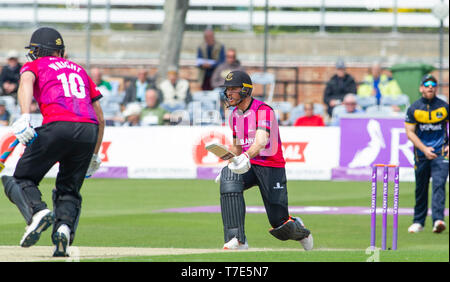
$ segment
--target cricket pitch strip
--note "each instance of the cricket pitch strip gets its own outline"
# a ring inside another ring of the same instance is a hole
[[[52,256],[54,246],[35,246],[28,248],[23,248],[19,246],[0,246],[0,262],[30,262],[55,261],[78,262],[81,260],[88,260],[105,259],[126,257],[149,256],[174,255],[193,254],[218,253],[223,252],[234,252],[232,251],[225,251],[221,249],[205,249],[183,248],[154,248],[132,247],[91,247],[75,246],[69,247],[69,251],[70,257],[54,258]],[[250,248],[247,250],[241,252],[256,252],[279,251],[298,251],[303,252],[303,249],[288,249],[256,248]],[[331,251],[331,249],[317,249],[324,251],[324,250]],[[340,248],[332,251],[342,250]]]

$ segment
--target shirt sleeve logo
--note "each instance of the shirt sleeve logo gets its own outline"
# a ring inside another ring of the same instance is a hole
[[[266,120],[261,120],[263,121],[259,121],[259,126],[261,126],[270,128],[270,121]]]

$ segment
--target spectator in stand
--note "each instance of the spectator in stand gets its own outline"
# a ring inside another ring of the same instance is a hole
[[[394,81],[393,75],[391,69],[388,68],[384,70],[384,72],[386,75],[388,79],[389,83],[391,83],[393,86],[394,84],[393,88],[395,88],[395,83],[396,85],[397,83],[398,89],[397,91],[401,94],[396,94],[391,97],[395,98],[399,96],[397,95],[403,94],[404,96],[404,94],[401,90],[395,79]],[[402,108],[400,106],[396,105],[391,105],[393,112],[398,112],[396,113],[402,112]],[[406,105],[404,110],[406,111]]]
[[[344,97],[348,93],[356,93],[357,89],[356,84],[354,79],[351,75],[346,72],[346,68],[345,64],[343,60],[338,60],[336,64],[336,72],[327,83],[324,93],[323,101],[327,106],[327,112],[330,118],[332,115],[333,108],[341,103]]]
[[[122,106],[126,107],[127,104],[134,102],[145,103],[145,93],[148,88],[155,88],[154,80],[150,79],[148,76],[148,71],[143,68],[139,69],[136,80],[132,80],[127,88],[125,92],[125,96],[122,102]]]
[[[0,100],[0,126],[8,126],[10,121],[11,116],[7,109],[6,108],[6,103],[2,100]]]
[[[364,111],[360,109],[360,108],[357,102],[357,97],[355,94],[349,93],[344,96],[343,103],[343,107],[336,107],[333,112],[333,117],[330,125],[335,126],[339,126],[340,120],[340,119],[343,115],[356,114],[364,113]]]
[[[100,101],[101,107],[102,107],[106,126],[115,126],[117,120],[120,122],[121,117],[120,116],[120,107],[118,104],[118,97],[113,97],[118,93],[112,93],[112,85],[107,81],[103,79],[103,75],[102,71],[98,68],[93,68],[89,71],[91,72],[91,77],[93,81],[96,85],[98,89],[101,93],[103,97]]]
[[[33,99],[30,105],[30,113],[33,114],[41,114],[39,106],[36,100]]]
[[[366,75],[362,83],[359,87],[357,93],[359,97],[369,97],[374,96],[379,106],[381,99],[382,96],[389,96],[394,98],[402,94],[402,92],[396,80],[382,73],[382,69],[380,63],[376,62],[371,66],[370,70],[370,74]]]
[[[30,123],[33,128],[36,128],[42,125],[43,119],[39,106],[36,100],[33,98],[31,103],[30,106]]]
[[[235,49],[233,48],[229,48],[226,52],[226,61],[217,66],[212,75],[211,81],[211,85],[213,89],[220,87],[220,85],[223,85],[226,76],[232,71],[236,70],[245,71],[245,69],[237,58],[237,54]]]
[[[121,125],[127,127],[136,126],[140,126],[140,116],[142,109],[140,104],[135,102],[133,102],[127,104],[125,110],[123,111],[124,123]]]
[[[158,105],[159,94],[156,89],[151,88],[146,91],[146,107],[142,110],[140,115],[141,125],[162,125],[165,123],[170,121],[170,113],[166,110]]]
[[[0,76],[0,95],[7,95],[17,98],[17,92],[19,84],[20,73],[21,65],[18,60],[18,56],[19,56],[17,51],[12,50],[8,52],[7,59],[7,63],[2,69]]]
[[[206,29],[204,32],[204,42],[198,47],[197,54],[197,66],[199,70],[198,75],[198,79],[201,86],[202,90],[212,90],[213,88],[211,85],[211,78],[213,73],[217,66],[225,61],[225,49],[224,45],[219,42],[215,40],[214,31],[210,29]]]
[[[96,85],[97,87],[104,97],[108,95],[109,95],[112,90],[112,88],[111,84],[103,79],[103,75],[102,71],[98,68],[92,68],[91,71],[91,77],[93,81]],[[108,92],[108,93],[106,92],[107,90]]]
[[[211,78],[211,85],[213,89],[218,89],[224,82],[227,75],[231,72],[237,70],[245,72],[245,69],[237,58],[236,50],[233,48],[229,48],[226,52],[226,60],[222,63],[215,69]],[[220,91],[221,98],[220,113],[222,118],[226,117],[225,116],[225,105],[224,101],[225,99],[224,92]]]
[[[160,83],[159,88],[161,90],[163,102],[161,103],[161,107],[169,112],[172,112],[177,110],[181,110],[185,109],[187,104],[192,100],[189,83],[186,79],[180,78],[178,71],[176,67],[169,67],[167,74],[167,79],[166,79]]]
[[[305,115],[301,117],[298,118],[294,124],[294,126],[325,126],[324,120],[323,120],[322,116],[318,115],[314,115],[314,103],[312,102],[308,102],[304,104],[304,109]]]

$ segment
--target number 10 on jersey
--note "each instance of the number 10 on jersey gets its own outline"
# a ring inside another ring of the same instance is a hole
[[[62,84],[64,92],[65,97],[70,97],[74,96],[77,98],[82,99],[86,97],[85,86],[84,82],[81,76],[76,73],[70,73],[67,78],[67,73],[64,73],[57,76],[58,80],[60,80]]]

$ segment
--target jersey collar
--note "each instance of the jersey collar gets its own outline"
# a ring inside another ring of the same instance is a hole
[[[437,96],[435,96],[431,99],[427,99],[423,97],[421,97],[423,103],[427,104],[431,104],[433,102],[437,99],[438,99]]]
[[[244,113],[248,111],[251,107],[253,103],[254,99],[252,96],[251,101],[249,105],[243,112]]]

